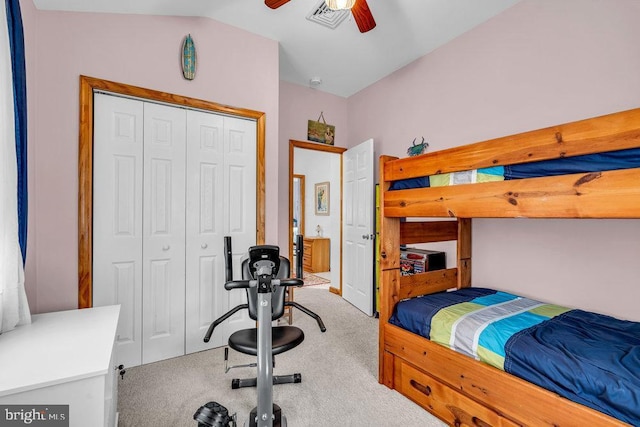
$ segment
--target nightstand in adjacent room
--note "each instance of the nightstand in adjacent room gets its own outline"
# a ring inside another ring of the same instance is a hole
[[[311,273],[330,271],[330,239],[322,237],[304,237],[303,244],[303,270]]]

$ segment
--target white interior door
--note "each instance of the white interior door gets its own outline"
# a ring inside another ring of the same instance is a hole
[[[143,282],[142,299],[143,321],[143,340],[142,363],[148,363],[185,354],[185,178],[186,110],[152,103],[144,103],[144,138],[143,251]]]
[[[116,340],[116,365],[135,366],[141,364],[142,344],[142,229],[142,197],[143,131],[143,102],[104,94],[94,94],[94,144],[93,185],[97,191],[93,201],[93,306],[121,305]]]
[[[373,315],[374,306],[375,288],[373,279],[374,251],[374,209],[374,144],[372,138],[343,153],[343,277],[342,284],[343,298],[368,315]]]

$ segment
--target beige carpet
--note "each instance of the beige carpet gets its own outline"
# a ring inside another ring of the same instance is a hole
[[[321,316],[327,328],[326,333],[321,333],[314,320],[296,310],[293,323],[305,331],[305,341],[293,350],[276,357],[275,376],[297,372],[302,373],[302,383],[274,386],[274,401],[282,408],[290,427],[373,426],[401,426],[440,427],[445,425],[408,399],[378,383],[378,320],[365,315],[338,296],[318,287],[304,287],[296,290],[295,300]],[[225,375],[223,364],[223,347],[133,368],[128,368],[124,380],[118,379],[119,395],[120,427],[168,426],[177,427],[185,426],[196,427],[193,415],[200,406],[209,401],[215,401],[238,413],[239,427],[247,420],[249,412],[256,404],[256,389],[231,390],[231,378],[244,378],[255,376],[255,368],[234,369]],[[256,359],[230,350],[230,364],[248,363]]]

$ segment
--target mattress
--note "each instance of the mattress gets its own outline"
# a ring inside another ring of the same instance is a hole
[[[485,288],[468,288],[449,292],[442,292],[402,301],[397,305],[389,322],[454,350],[503,370],[574,401],[597,410],[633,425],[640,425],[640,323],[626,321],[603,315],[564,307]]]
[[[640,148],[629,149],[548,160],[512,165],[484,168],[474,170],[442,174],[396,181],[391,184],[390,190],[395,190],[465,184],[516,179],[572,174],[635,168],[640,167]]]

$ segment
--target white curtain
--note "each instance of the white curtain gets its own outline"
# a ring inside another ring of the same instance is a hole
[[[0,333],[9,331],[22,324],[30,323],[31,319],[24,286],[24,275],[23,264],[18,234],[17,191],[17,171],[12,72],[9,37],[7,29],[7,20],[6,9],[3,3],[0,13]]]

